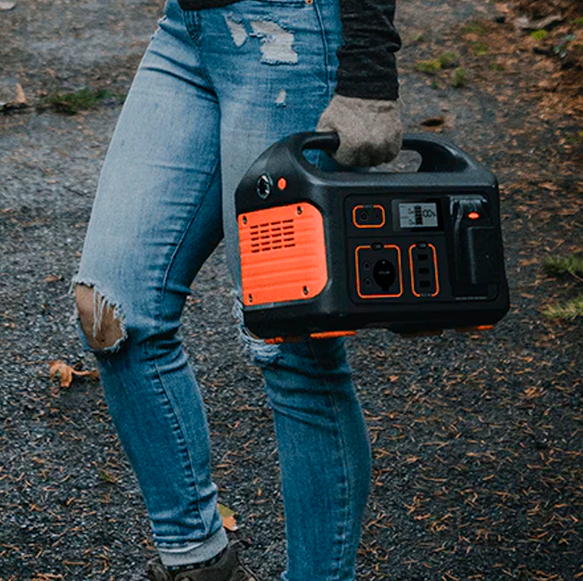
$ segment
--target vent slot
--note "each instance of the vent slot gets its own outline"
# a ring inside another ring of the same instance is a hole
[[[295,225],[293,219],[288,219],[259,224],[250,227],[251,252],[256,253],[295,247],[296,238],[295,237]]]

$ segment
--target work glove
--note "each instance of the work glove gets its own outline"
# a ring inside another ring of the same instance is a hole
[[[336,131],[340,139],[340,145],[333,158],[341,165],[352,167],[370,167],[391,161],[398,155],[402,145],[403,130],[402,119],[402,102],[398,100],[381,100],[354,98],[335,94],[320,118],[316,131],[321,132]]]

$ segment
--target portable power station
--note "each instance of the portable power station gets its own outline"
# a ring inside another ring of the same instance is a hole
[[[405,136],[403,149],[419,152],[422,162],[417,172],[399,173],[324,171],[310,164],[302,152],[309,149],[332,153],[340,146],[337,133],[299,133],[274,144],[255,161],[238,186],[236,199],[245,326],[259,337],[276,342],[309,335],[315,338],[353,334],[356,329],[379,326],[401,334],[433,334],[447,328],[468,330],[492,328],[509,310],[509,296],[505,273],[499,211],[499,194],[496,176],[457,147],[431,136]]]

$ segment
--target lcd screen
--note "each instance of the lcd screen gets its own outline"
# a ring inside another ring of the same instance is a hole
[[[439,227],[437,203],[399,203],[399,225],[401,229],[416,228],[435,228]]]

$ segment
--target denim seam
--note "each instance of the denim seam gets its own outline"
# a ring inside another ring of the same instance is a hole
[[[156,377],[165,397],[165,402],[171,413],[178,429],[177,437],[180,445],[183,449],[183,453],[186,459],[185,467],[191,476],[190,486],[193,487],[197,498],[199,497],[199,493],[198,486],[194,472],[189,450],[184,435],[184,429],[177,414],[176,414],[158,366],[157,360],[150,352],[150,347],[149,342],[146,342],[145,347],[149,359],[153,362],[156,373]],[[178,252],[181,247],[190,228],[197,217],[205,197],[208,193],[217,173],[219,165],[217,163],[207,186],[205,196],[203,196],[199,205],[184,231],[171,257],[162,281],[162,289],[154,313],[155,318],[161,316],[162,309],[161,308],[166,291],[169,274]],[[205,530],[210,523],[205,522],[199,507],[194,507],[193,512],[197,513],[199,518],[202,522]]]
[[[322,13],[319,4],[319,0],[315,0],[313,5],[319,25],[324,53],[325,67],[325,75],[327,83],[328,95],[328,100],[330,100],[333,92],[331,89],[332,82],[329,71],[330,67],[330,48],[326,36]]]
[[[201,43],[200,42],[200,38],[202,35],[202,26],[200,22],[195,20],[197,16],[201,18],[199,11],[184,11],[180,7],[183,24],[193,44],[197,50],[201,66],[201,73],[209,85],[209,86],[213,87],[213,83],[211,77],[208,72],[208,67],[206,66]],[[190,21],[191,22],[187,22],[187,15]],[[195,28],[197,33],[193,32]]]
[[[330,66],[331,62],[330,55],[330,49],[328,41],[326,37],[325,26],[321,8],[319,4],[320,0],[314,0],[313,7],[315,11],[316,17],[319,24],[321,40],[324,53],[324,68],[328,97],[327,101],[329,103],[333,96],[332,83],[332,79],[330,71]],[[326,154],[322,151],[317,152],[318,160],[318,165],[323,165]]]
[[[349,508],[350,482],[346,462],[346,447],[338,421],[339,411],[334,395],[334,391],[324,376],[322,380],[329,393],[328,398],[334,411],[334,421],[339,443],[340,460],[342,467],[342,479],[340,483],[343,495],[344,505],[341,510],[342,522],[338,528],[340,541],[340,551],[339,556],[336,562],[336,569],[331,577],[330,581],[336,581],[338,572],[340,572],[342,567],[342,562],[348,546],[346,542],[349,516]],[[315,360],[319,362],[319,358],[313,347],[313,343],[310,341],[310,350]]]
[[[221,163],[217,163],[207,183],[205,194],[201,199],[199,205],[184,231],[171,257],[164,275],[162,283],[162,292],[160,295],[160,303],[163,301],[168,281],[169,273],[175,261],[177,255],[184,241],[191,226],[198,216],[198,214],[204,202],[204,200],[209,191],[211,186],[214,181]]]
[[[330,394],[330,398],[334,411],[336,422],[336,427],[339,437],[340,458],[343,470],[343,478],[341,482],[342,489],[344,496],[344,505],[341,512],[342,516],[342,524],[339,528],[341,547],[337,565],[337,573],[342,571],[342,565],[347,549],[347,542],[350,516],[349,512],[350,484],[350,480],[348,476],[346,461],[346,448],[340,427],[337,420],[339,411],[334,394]],[[335,580],[336,574],[333,578]]]
[[[153,361],[156,377],[153,379],[157,381],[161,389],[161,395],[163,396],[165,408],[170,411],[173,421],[172,432],[176,434],[182,456],[185,456],[186,462],[183,464],[187,471],[192,477],[189,486],[194,488],[196,496],[199,497],[198,486],[194,477],[194,473],[186,441],[183,435],[184,430],[175,411],[162,379],[158,366],[156,362],[156,357],[151,354],[148,341],[144,345],[148,360]],[[194,511],[202,522],[206,530],[207,526],[198,507],[194,507]],[[167,545],[175,546],[174,542]],[[181,546],[181,542],[178,546]]]

